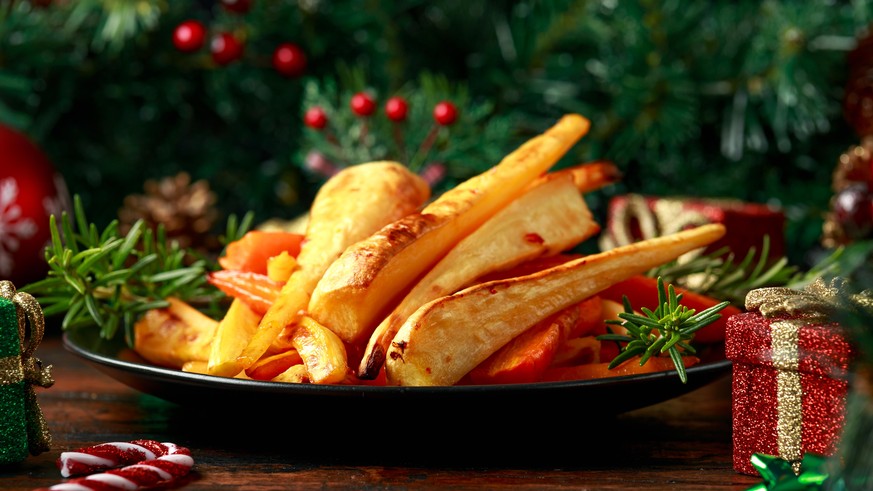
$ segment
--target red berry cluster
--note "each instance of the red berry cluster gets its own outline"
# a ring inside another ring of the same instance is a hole
[[[376,112],[377,106],[376,100],[369,94],[365,92],[358,92],[352,96],[349,104],[352,111],[359,117],[370,117]],[[408,102],[402,97],[396,96],[388,99],[384,106],[385,116],[393,122],[401,122],[405,120],[408,114],[409,108]],[[458,112],[454,104],[448,101],[442,101],[434,106],[433,115],[435,122],[442,126],[449,126],[457,120]],[[320,130],[326,127],[328,120],[326,113],[321,107],[315,106],[307,110],[304,116],[304,123],[311,128]]]
[[[458,110],[452,102],[442,101],[434,106],[432,112],[434,122],[412,155],[412,159],[406,163],[432,186],[442,180],[448,172],[445,163],[429,159],[431,150],[437,142],[442,128],[452,125],[457,120]],[[401,96],[394,96],[386,100],[383,108],[386,117],[393,123],[390,134],[399,153],[398,158],[404,159],[408,156],[402,122],[407,120],[409,113],[409,102]],[[371,118],[377,111],[378,106],[377,101],[370,93],[362,91],[354,94],[349,101],[349,106],[353,114],[361,119],[360,130],[357,137],[359,145],[371,145],[375,139],[366,137],[371,129]],[[342,149],[341,139],[328,128],[329,119],[324,107],[314,106],[307,109],[303,117],[304,125],[322,133],[328,142],[335,147]],[[305,166],[311,171],[326,177],[332,176],[343,167],[352,163],[332,162],[320,151],[313,149],[305,158]],[[382,138],[389,138],[387,134]]]
[[[298,45],[291,43],[282,43],[276,47],[272,55],[272,65],[277,72],[287,77],[298,77],[304,73],[307,65],[307,55]],[[222,66],[228,65],[243,57],[245,44],[243,40],[232,32],[223,31],[213,34],[209,44],[210,55],[215,63]],[[172,39],[175,47],[180,51],[186,53],[192,53],[200,50],[206,44],[207,30],[202,22],[195,20],[188,20],[181,23],[175,28]],[[253,0],[221,0],[221,4],[227,11],[242,15],[248,12],[251,8]]]

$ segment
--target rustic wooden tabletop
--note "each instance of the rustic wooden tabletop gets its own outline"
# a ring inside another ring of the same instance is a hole
[[[43,342],[36,355],[54,367],[55,386],[37,390],[38,399],[52,431],[53,450],[15,465],[0,468],[0,490],[29,490],[63,482],[54,463],[61,452],[104,442],[143,439],[171,442],[190,448],[195,461],[192,473],[171,487],[189,490],[239,489],[244,490],[293,489],[607,489],[643,489],[744,490],[760,482],[761,478],[734,473],[731,461],[731,406],[729,376],[675,399],[624,414],[592,419],[575,410],[577,404],[594,404],[598,401],[568,401],[566,407],[555,408],[554,417],[528,421],[505,421],[503,433],[477,431],[475,424],[461,432],[438,435],[407,425],[398,429],[387,415],[384,421],[355,421],[353,417],[326,419],[302,406],[271,411],[253,406],[232,412],[220,411],[224,404],[220,395],[196,411],[139,392],[105,375],[65,349],[58,335],[49,335]]]

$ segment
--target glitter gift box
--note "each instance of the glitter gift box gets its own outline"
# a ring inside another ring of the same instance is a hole
[[[829,294],[822,293],[825,284],[819,280],[802,291],[779,288],[763,288],[751,291],[746,299],[746,312],[728,318],[726,332],[726,355],[733,363],[732,395],[733,399],[733,466],[737,472],[753,475],[759,474],[749,459],[755,453],[777,456],[791,463],[798,470],[805,453],[828,456],[834,454],[844,423],[848,384],[847,379],[853,348],[840,324],[827,321],[827,316],[822,314]]]
[[[41,307],[33,298],[25,293],[17,292],[10,281],[0,281],[0,464],[9,464],[23,461],[29,453],[35,455],[49,450],[51,441],[48,429],[36,399],[33,386],[49,387],[53,382],[49,367],[43,367],[39,360],[32,355],[42,338],[44,327]]]
[[[16,382],[0,380],[0,464],[21,461],[27,456],[27,438],[25,425],[24,396],[23,381]],[[20,343],[18,334],[16,308],[12,301],[5,298],[0,297],[0,359],[11,360],[20,359]]]
[[[719,223],[724,225],[727,231],[724,237],[707,248],[708,252],[726,246],[738,257],[743,258],[750,248],[761,251],[764,235],[769,237],[769,258],[781,258],[785,252],[784,236],[785,218],[782,211],[765,205],[744,202],[740,200],[645,196],[636,194],[614,196],[608,205],[606,225],[599,246],[605,250],[647,238],[669,234],[694,226],[710,223]]]

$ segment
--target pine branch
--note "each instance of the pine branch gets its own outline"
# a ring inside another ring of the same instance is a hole
[[[125,44],[145,31],[149,31],[157,26],[161,12],[160,2],[156,0],[79,0],[73,3],[65,29],[72,31],[77,31],[88,25],[94,25],[94,34],[92,46],[96,51],[107,49],[114,53],[121,51]]]

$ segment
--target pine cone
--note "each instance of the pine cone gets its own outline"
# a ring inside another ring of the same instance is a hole
[[[154,229],[160,224],[164,226],[167,238],[178,241],[180,247],[196,249],[205,252],[215,252],[220,246],[218,239],[212,232],[218,213],[214,205],[217,199],[205,179],[191,183],[190,175],[185,172],[158,180],[147,180],[144,185],[145,194],[130,195],[125,198],[123,208],[119,210],[119,217],[121,232],[126,233],[136,221],[141,219]]]

